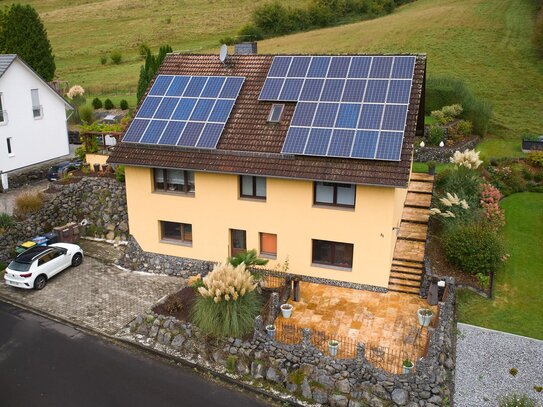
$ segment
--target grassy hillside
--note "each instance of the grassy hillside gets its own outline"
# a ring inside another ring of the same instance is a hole
[[[543,132],[543,60],[538,60],[530,40],[537,2],[530,0],[419,0],[398,9],[394,14],[374,20],[269,40],[259,43],[259,51],[268,53],[287,52],[321,53],[344,52],[424,52],[428,54],[428,75],[445,74],[464,78],[478,96],[489,99],[494,103],[495,116],[493,132],[505,138],[516,138],[523,132]]]

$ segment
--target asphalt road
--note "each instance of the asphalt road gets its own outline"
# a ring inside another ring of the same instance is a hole
[[[187,368],[166,363],[149,355],[126,349],[70,327],[36,315],[0,301],[0,405],[13,407],[20,406],[131,406],[233,406],[240,407],[269,405],[248,394],[244,394],[210,381]]]

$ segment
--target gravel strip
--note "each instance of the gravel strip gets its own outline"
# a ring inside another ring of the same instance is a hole
[[[465,324],[457,323],[458,330],[456,360],[455,407],[472,407],[497,406],[499,397],[506,394],[524,394],[537,401],[536,406],[543,406],[543,391],[537,392],[533,386],[543,386],[543,341],[487,329]],[[509,371],[514,367],[518,372],[514,377]]]

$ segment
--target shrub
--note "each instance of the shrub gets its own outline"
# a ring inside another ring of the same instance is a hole
[[[528,154],[527,160],[530,165],[538,167],[543,167],[543,151],[533,151]]]
[[[120,165],[115,167],[115,176],[118,182],[123,182],[125,181],[125,167],[124,165]]]
[[[42,208],[44,200],[42,193],[24,192],[16,198],[15,203],[15,210],[17,214],[24,217],[36,212]]]
[[[15,222],[13,217],[10,215],[6,213],[0,213],[0,231],[8,229],[13,226]]]
[[[523,395],[513,394],[501,397],[498,402],[498,407],[536,407],[536,401],[523,394]]]
[[[473,127],[471,122],[466,120],[460,120],[459,122],[455,124],[454,129],[458,134],[464,136],[468,136],[472,133]]]
[[[94,109],[99,109],[103,107],[103,104],[101,100],[97,97],[95,97],[92,101],[92,105]]]
[[[458,267],[465,272],[475,275],[480,274],[487,276],[491,271],[496,271],[502,260],[505,254],[504,245],[498,234],[490,227],[485,223],[477,222],[473,222],[468,224],[458,224],[445,230],[443,236],[443,245],[446,257],[450,263]]]
[[[442,106],[452,105],[457,103],[462,104],[464,100],[470,93],[463,81],[459,79],[447,76],[430,76],[427,80],[426,88],[425,113],[429,115],[432,111],[441,110]]]
[[[232,336],[240,338],[252,331],[254,323],[254,319],[259,312],[260,304],[260,299],[255,291],[256,285],[251,275],[245,268],[245,264],[235,267],[229,264],[215,266],[213,271],[203,278],[204,287],[197,288],[200,295],[196,299],[192,311],[192,320],[204,333],[218,337]]]
[[[104,101],[104,107],[106,110],[110,110],[115,108],[115,107],[112,101],[108,98]]]
[[[542,57],[543,55],[543,5],[542,5],[536,17],[533,30],[533,41],[536,48],[539,52]]]
[[[462,105],[458,104],[454,104],[452,105],[444,106],[442,109],[444,116],[453,119],[457,118],[463,111]]]
[[[474,133],[483,136],[487,133],[490,122],[492,118],[493,107],[491,102],[484,100],[479,100],[472,96],[471,96],[464,101],[465,110],[463,117],[472,122]]]
[[[84,105],[84,106],[79,107],[79,116],[81,121],[87,124],[88,124],[92,123],[93,119],[93,109],[92,107],[88,105]]]
[[[107,63],[107,57],[105,56],[101,56],[100,58],[100,62],[103,66],[104,65]]]
[[[236,42],[236,40],[235,38],[230,36],[228,36],[220,38],[219,43],[219,44],[232,45]]]
[[[445,170],[438,174],[436,181],[436,186],[439,190],[453,192],[461,199],[465,199],[471,208],[475,208],[479,205],[481,193],[481,185],[483,182],[483,178],[476,172],[463,167],[458,168]]]
[[[296,369],[289,374],[288,377],[289,382],[293,383],[299,386],[301,386],[304,380],[305,376],[305,375],[302,369]]]
[[[110,53],[110,58],[113,64],[120,64],[122,60],[122,55],[120,51],[114,51]]]
[[[427,139],[430,145],[439,145],[441,141],[443,141],[445,134],[445,130],[443,127],[434,125],[429,127]]]
[[[290,18],[288,9],[283,5],[277,1],[274,2],[266,3],[254,9],[252,18],[255,26],[261,30],[263,34],[270,35],[279,35],[287,33],[294,30],[291,25]]]
[[[481,205],[485,217],[490,226],[496,230],[500,229],[501,227],[505,225],[505,215],[503,210],[499,207],[499,202],[502,197],[502,195],[499,190],[490,184],[485,183],[482,185],[481,198]]]
[[[258,258],[256,248],[248,251],[242,252],[234,256],[227,259],[227,262],[233,266],[236,267],[243,263],[246,267],[259,266],[263,266],[267,264],[269,260]]]
[[[148,45],[144,43],[143,43],[139,45],[138,50],[140,57],[145,58],[151,51]]]
[[[256,41],[260,40],[264,38],[264,33],[263,35],[262,29],[253,24],[249,23],[244,26],[238,31],[238,35],[242,41]],[[230,45],[225,42],[225,44]]]
[[[233,355],[229,355],[226,361],[226,368],[228,372],[233,373],[236,371],[237,357],[238,356]]]
[[[120,102],[120,108],[123,110],[127,110],[129,108],[127,100],[123,99]]]

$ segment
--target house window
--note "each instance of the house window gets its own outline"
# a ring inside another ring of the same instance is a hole
[[[195,193],[194,173],[193,171],[170,169],[154,169],[154,187],[155,191],[177,192],[186,193]]]
[[[235,256],[247,250],[246,245],[246,231],[244,230],[230,229],[231,251],[231,256]]]
[[[7,123],[7,112],[4,110],[3,105],[3,97],[1,92],[0,95],[0,124],[4,124]]]
[[[12,156],[14,155],[12,149],[12,145],[11,141],[12,139],[13,138],[9,137],[6,139],[7,145],[8,155]]]
[[[181,223],[165,221],[160,221],[161,231],[161,240],[174,241],[192,244],[192,225],[190,224]]]
[[[266,177],[246,176],[240,176],[240,196],[243,197],[262,199],[266,198]]]
[[[279,122],[282,116],[284,105],[282,104],[272,104],[271,110],[268,118],[268,122],[277,123]]]
[[[265,257],[276,258],[277,254],[277,235],[269,233],[260,233],[260,254]]]
[[[313,239],[312,244],[313,248],[312,253],[312,262],[316,264],[330,265],[345,268],[352,268],[353,256],[353,244],[320,240]]]
[[[356,185],[352,184],[344,184],[324,182],[314,182],[314,203],[318,204],[336,206],[351,207],[355,207],[355,201]]]
[[[31,89],[32,108],[33,116],[36,119],[41,118],[43,115],[43,110],[41,104],[40,106],[39,91],[38,89]]]

